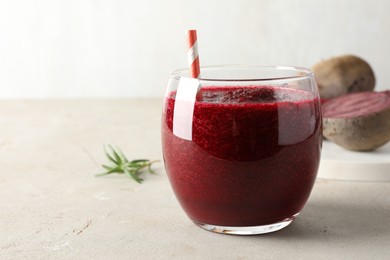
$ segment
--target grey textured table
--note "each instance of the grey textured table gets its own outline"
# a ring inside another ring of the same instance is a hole
[[[106,162],[102,149],[104,143],[119,145],[130,158],[161,159],[160,136],[160,99],[118,100],[94,100],[0,101],[0,259],[221,259],[390,259],[390,183],[332,181],[318,179],[306,207],[297,219],[288,227],[278,232],[266,235],[246,237],[216,234],[200,229],[189,221],[178,204],[170,187],[162,163],[157,166],[157,175],[144,175],[145,181],[139,185],[121,174],[97,178],[93,175],[101,171],[100,164]]]

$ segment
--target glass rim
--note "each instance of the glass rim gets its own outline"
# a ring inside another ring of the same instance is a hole
[[[240,81],[240,82],[259,81],[268,81],[291,80],[295,80],[304,79],[313,76],[314,72],[310,69],[303,67],[298,66],[282,65],[255,65],[233,64],[227,65],[221,65],[201,66],[200,68],[201,74],[198,80],[205,81],[235,82]],[[293,75],[274,77],[243,78],[229,79],[205,77],[202,77],[202,71],[206,70],[210,71],[214,69],[226,70],[231,69],[246,69],[244,68],[253,69],[272,69],[282,71],[293,71],[303,73],[300,75]],[[184,73],[189,72],[189,68],[182,68],[172,71],[169,77],[173,77],[177,79],[184,78],[192,78],[189,76],[185,76]]]

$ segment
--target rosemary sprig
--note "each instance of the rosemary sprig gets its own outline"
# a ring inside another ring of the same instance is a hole
[[[159,161],[152,161],[145,159],[140,159],[129,161],[120,149],[114,147],[108,144],[109,152],[106,146],[104,146],[104,151],[111,164],[110,166],[106,165],[101,165],[106,171],[95,176],[102,176],[114,173],[124,174],[133,179],[137,182],[140,183],[144,180],[138,176],[146,170],[150,173],[154,173],[153,169],[151,168],[152,164]]]

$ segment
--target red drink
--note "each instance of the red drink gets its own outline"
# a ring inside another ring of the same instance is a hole
[[[173,114],[175,103],[175,91],[169,93],[166,99],[162,121],[162,140],[165,165],[171,184],[178,200],[190,219],[196,222],[214,225],[236,227],[268,225],[292,218],[301,211],[309,196],[316,177],[319,164],[321,144],[321,120],[318,98],[310,92],[279,87],[203,87],[199,93],[194,108],[192,127],[192,141],[179,138],[173,134]]]

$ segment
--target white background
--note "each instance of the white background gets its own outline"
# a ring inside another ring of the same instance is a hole
[[[390,55],[390,1],[381,0],[230,0],[72,0],[0,0],[0,99],[17,98],[105,97],[131,97],[162,96],[170,71],[187,66],[184,30],[194,28],[198,30],[199,48],[201,65],[230,64],[268,64],[293,65],[309,67],[322,59],[342,54],[351,53],[361,56],[372,65],[377,77],[377,89],[390,89],[389,59]]]

